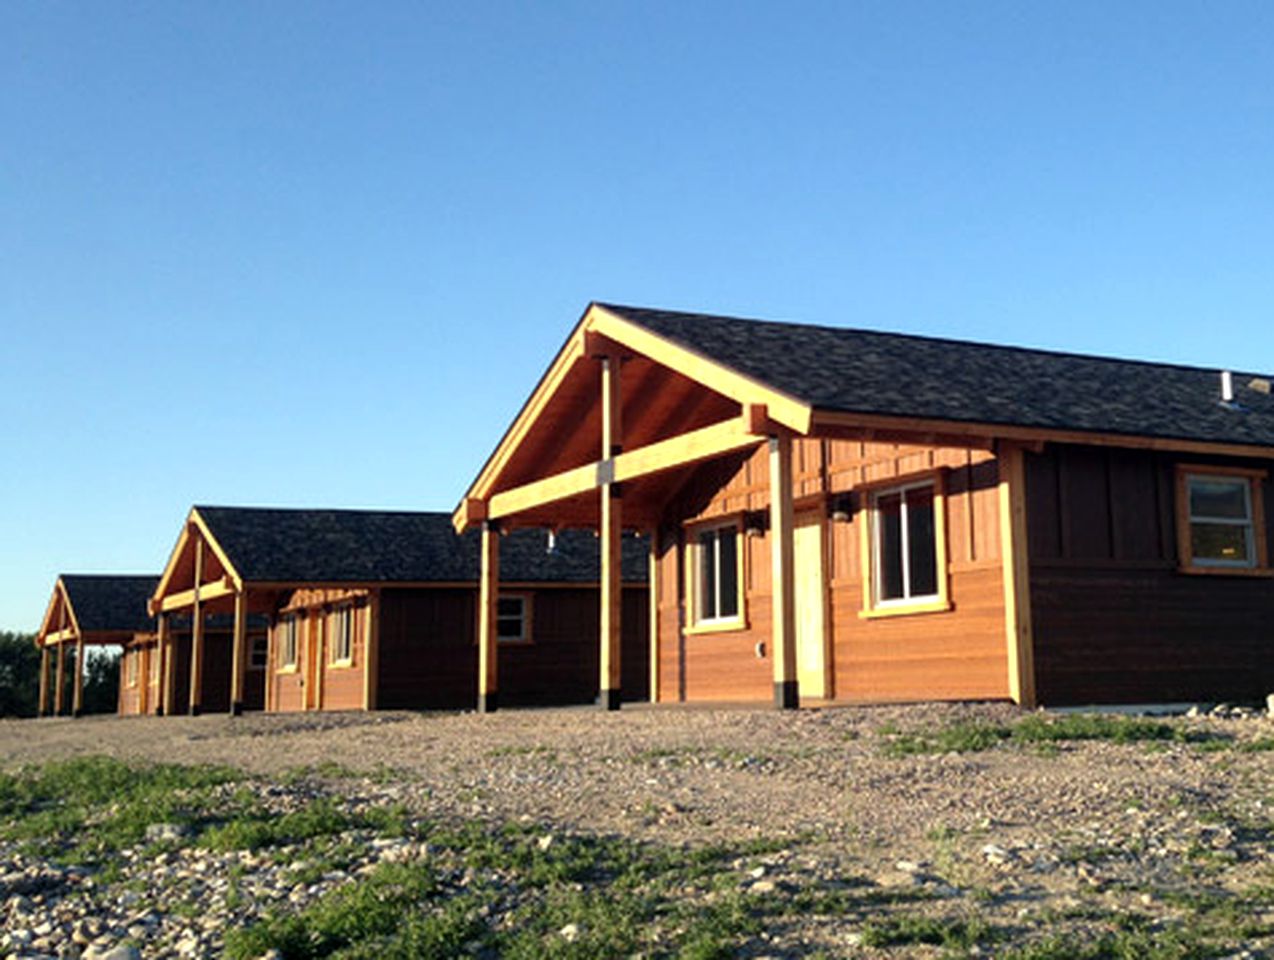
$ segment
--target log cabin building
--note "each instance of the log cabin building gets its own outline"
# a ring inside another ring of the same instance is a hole
[[[1009,699],[1028,706],[1255,700],[1274,688],[1274,571],[1269,554],[1274,402],[1266,376],[884,333],[595,304],[588,308],[452,516],[457,530],[483,530],[480,695],[494,697],[503,682],[497,633],[500,569],[493,552],[500,530],[520,525],[593,528],[602,540],[600,681],[608,706],[618,706],[629,644],[614,614],[621,530],[643,530],[652,549],[651,693],[660,702],[745,700],[873,702],[936,699]]]
[[[83,689],[86,654],[90,648],[110,646],[128,650],[154,640],[155,620],[147,614],[147,602],[157,583],[156,576],[64,574],[58,578],[35,641],[41,655],[38,712],[40,716],[71,714],[78,717],[83,711]],[[120,712],[145,712],[147,672],[128,674],[125,667],[126,652],[121,658]],[[74,672],[70,679],[69,705],[67,694],[68,677],[67,650],[74,648]],[[134,661],[128,669],[137,669],[141,661]]]
[[[476,698],[478,536],[458,536],[445,513],[244,508],[194,506],[148,603],[156,617],[164,712],[261,709],[273,712],[391,708],[412,709],[472,708]],[[519,530],[501,539],[500,554],[507,575],[497,599],[499,640],[506,662],[506,695],[513,704],[588,702],[596,696],[598,543],[592,533]],[[631,537],[625,547],[623,614],[634,639],[627,676],[634,696],[647,696],[646,546]],[[208,630],[210,616],[222,616],[229,627],[219,640]],[[253,617],[261,621],[260,643],[252,644]],[[178,630],[177,616],[189,621],[188,630]]]

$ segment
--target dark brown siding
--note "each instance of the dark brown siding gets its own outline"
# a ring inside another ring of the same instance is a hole
[[[476,702],[476,590],[469,588],[382,590],[380,629],[378,707],[386,709],[469,709]],[[599,598],[597,588],[546,588],[527,592],[531,598],[531,643],[500,646],[498,691],[502,705],[585,703],[594,700],[598,691]],[[649,694],[649,647],[647,594],[644,588],[624,588],[622,670],[624,699],[646,699]]]
[[[1274,622],[1274,580],[1241,576],[1198,576],[1179,572],[1175,527],[1174,480],[1177,463],[1223,463],[1148,452],[1051,445],[1041,454],[1027,456],[1028,523],[1031,561],[1030,579],[1038,695],[1045,705],[1259,699],[1274,687],[1274,650],[1269,623]],[[1263,486],[1268,527],[1272,494],[1268,480]],[[1232,460],[1233,466],[1269,468],[1271,463]]]

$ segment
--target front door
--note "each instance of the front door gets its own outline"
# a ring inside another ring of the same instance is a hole
[[[796,515],[794,531],[794,561],[797,674],[801,698],[822,699],[832,696],[828,677],[828,647],[825,627],[826,615],[824,525],[821,511]]]

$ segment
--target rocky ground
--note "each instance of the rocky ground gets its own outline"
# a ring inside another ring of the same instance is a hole
[[[1274,956],[1274,721],[1259,713],[1152,719],[1041,716],[997,704],[776,711],[757,709],[510,710],[493,716],[407,714],[50,720],[0,722],[0,904],[8,952],[15,957],[417,956],[870,957],[989,956],[1017,959]]]

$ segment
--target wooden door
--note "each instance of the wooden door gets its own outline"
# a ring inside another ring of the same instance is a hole
[[[828,648],[826,632],[826,604],[823,519],[821,512],[797,515],[794,528],[794,561],[797,674],[801,698],[823,699],[832,696],[828,678]]]

